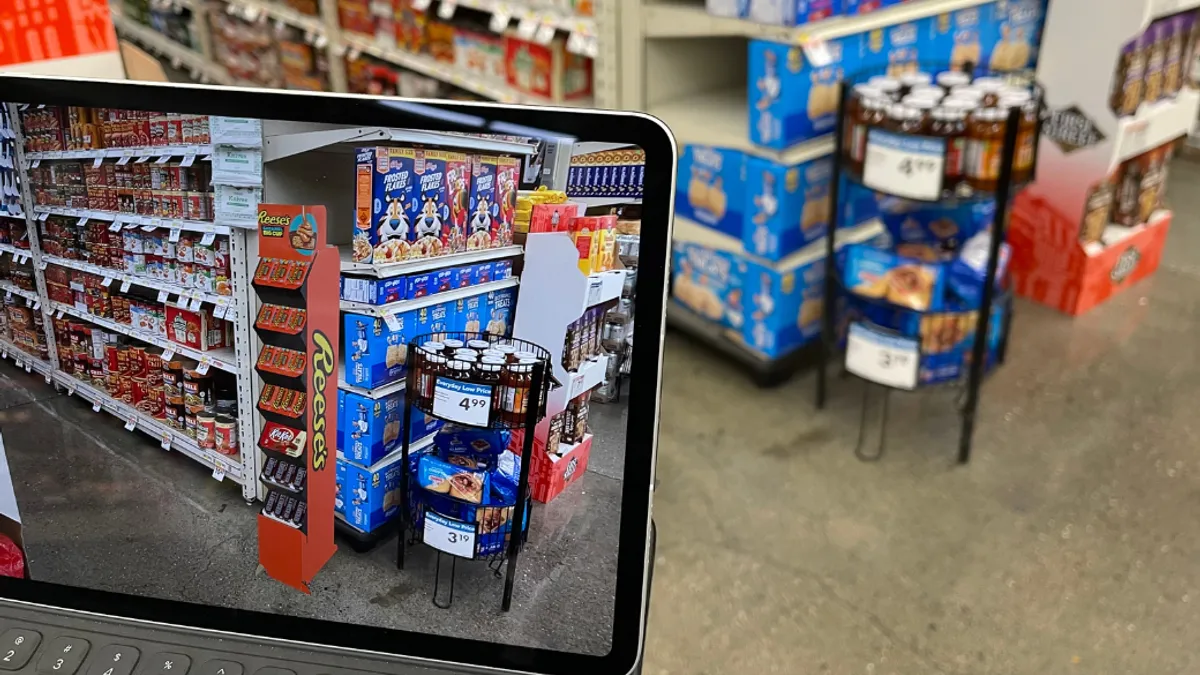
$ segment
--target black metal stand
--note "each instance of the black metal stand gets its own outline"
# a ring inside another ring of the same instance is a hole
[[[962,421],[957,460],[961,465],[970,461],[980,390],[987,366],[988,329],[996,296],[995,279],[999,264],[1000,248],[1006,238],[1013,174],[1021,114],[1019,109],[1010,109],[1003,143],[998,186],[993,196],[996,206],[986,272],[976,326],[964,396],[960,411]],[[825,407],[828,394],[828,365],[838,350],[841,335],[838,329],[839,293],[845,291],[837,266],[835,234],[843,218],[843,207],[839,202],[846,146],[845,120],[852,90],[850,83],[843,82],[840,89],[831,186],[831,202],[834,206],[830,217],[829,234],[826,238],[824,305],[816,390],[816,405],[819,410]],[[874,454],[865,453],[867,412],[871,389],[878,385],[867,383],[863,396],[859,435],[854,454],[862,461],[878,461],[886,450],[886,429],[890,388],[885,391],[882,406],[879,443]],[[1007,350],[1008,334],[1012,319],[1010,293],[1005,301],[1009,310],[998,351],[997,362],[1002,363]]]

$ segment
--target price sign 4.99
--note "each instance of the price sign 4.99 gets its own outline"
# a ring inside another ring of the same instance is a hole
[[[938,138],[902,135],[879,129],[871,129],[868,137],[863,170],[863,181],[866,186],[891,195],[926,201],[936,201],[941,199],[946,158],[946,140]]]
[[[845,364],[848,371],[869,381],[893,388],[911,390],[917,388],[920,356],[917,339],[884,333],[859,323],[855,323],[850,326],[848,337]]]
[[[492,386],[464,382],[440,377],[436,380],[433,401],[433,414],[443,419],[473,426],[488,426],[492,392]]]

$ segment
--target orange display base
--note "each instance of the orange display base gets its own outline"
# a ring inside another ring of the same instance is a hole
[[[1012,249],[1010,272],[1014,288],[1018,294],[1071,315],[1079,315],[1107,300],[1120,291],[1153,274],[1158,268],[1172,218],[1169,211],[1158,211],[1147,225],[1141,226],[1126,238],[1090,255],[1078,239],[1079,223],[1069,220],[1047,205],[1044,199],[1023,193],[1017,197],[1013,206],[1008,239]]]
[[[336,546],[324,536],[320,538],[324,543],[308,541],[308,537],[300,530],[263,515],[258,514],[259,548],[259,563],[274,578],[305,593],[310,593],[309,584],[336,551]]]

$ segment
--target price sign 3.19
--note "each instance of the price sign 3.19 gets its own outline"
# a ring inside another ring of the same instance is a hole
[[[473,559],[475,552],[475,530],[472,524],[444,517],[434,512],[426,510],[424,517],[423,540],[425,544],[446,553],[468,559]]]
[[[433,401],[433,415],[446,420],[473,426],[488,426],[491,404],[492,386],[470,383],[440,377],[436,380]]]
[[[919,347],[916,339],[889,334],[860,323],[852,323],[849,330],[845,364],[848,371],[864,379],[889,387],[908,390],[915,389],[918,383],[919,363]]]
[[[863,181],[866,186],[894,196],[926,201],[941,200],[946,158],[946,140],[938,138],[903,135],[879,129],[870,129],[868,137],[863,172]]]

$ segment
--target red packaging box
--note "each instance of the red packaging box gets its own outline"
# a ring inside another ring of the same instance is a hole
[[[197,312],[166,305],[167,338],[174,342],[201,351],[207,351],[225,347],[225,332],[222,325],[213,317],[210,309],[205,308]]]

